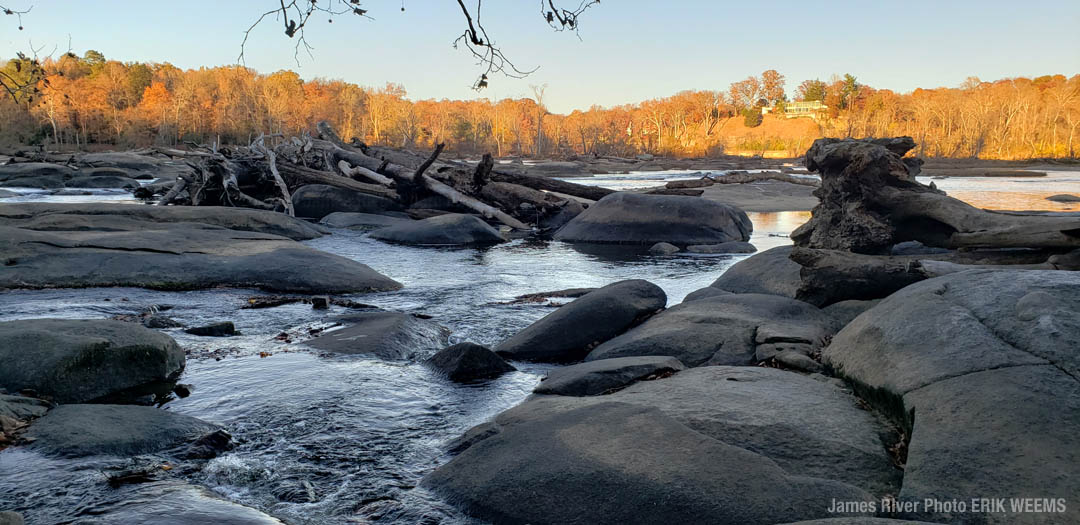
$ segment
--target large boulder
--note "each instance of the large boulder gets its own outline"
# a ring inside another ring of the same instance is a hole
[[[305,343],[318,350],[342,354],[354,354],[369,355],[390,360],[411,360],[425,358],[446,346],[449,333],[447,329],[431,321],[418,318],[410,314],[395,312],[364,312],[335,318],[339,321],[348,325],[344,328],[328,332]]]
[[[561,307],[498,345],[494,350],[502,357],[513,360],[566,362],[579,361],[595,346],[620,334],[663,308],[666,303],[666,294],[658,286],[643,280],[628,280],[614,283],[589,293]]]
[[[659,355],[676,357],[687,366],[716,365],[748,365],[771,357],[786,349],[794,349],[809,353],[821,347],[838,327],[837,321],[817,308],[804,302],[773,295],[731,293],[698,298],[675,306],[651,318],[637,327],[598,346],[588,354],[586,361],[632,356]]]
[[[794,299],[801,284],[800,272],[801,266],[789,258],[792,246],[781,246],[764,251],[739,262],[726,270],[711,286],[723,290],[735,293],[749,293],[778,295]]]
[[[417,245],[477,245],[501,243],[506,241],[498,231],[479,218],[472,215],[460,214],[445,214],[417,221],[403,222],[379,229],[371,233],[372,238],[395,243]]]
[[[13,391],[28,389],[61,403],[76,403],[89,401],[145,385],[174,379],[186,365],[184,352],[171,337],[136,324],[109,320],[30,319],[0,323],[0,387]]]
[[[680,246],[718,244],[731,241],[748,241],[754,227],[744,211],[734,207],[695,197],[639,194],[635,193],[619,192],[606,196],[575,217],[555,234],[554,239],[569,242],[641,245],[650,246],[658,242],[666,242]]]
[[[503,359],[486,347],[470,342],[464,342],[453,345],[442,350],[425,360],[425,364],[453,381],[464,382],[495,377],[507,372],[516,371],[515,367],[507,363]]]
[[[921,501],[926,498],[967,501],[985,496],[1066,498],[1080,491],[1074,465],[1080,464],[1080,367],[1080,273],[1061,271],[995,271],[976,270],[947,275],[908,286],[862,314],[837,334],[823,358],[864,393],[864,397],[899,421],[911,436],[900,500]],[[1020,514],[1007,510],[999,514],[915,512],[903,517],[976,523],[1056,523],[1080,521],[1080,509],[1070,504],[1064,513]]]
[[[836,516],[828,511],[833,501],[869,501],[895,491],[900,472],[892,466],[879,435],[888,432],[870,413],[858,407],[853,397],[833,385],[776,369],[762,368],[705,367],[680,372],[668,378],[641,382],[607,396],[579,397],[537,396],[464,435],[463,452],[423,480],[425,485],[479,518],[504,523],[772,523]]]
[[[352,190],[326,185],[315,184],[302,186],[292,193],[292,202],[296,216],[318,219],[335,212],[374,213],[403,210],[401,206],[393,200]]]
[[[354,260],[315,250],[274,233],[290,234],[294,238],[310,238],[321,235],[317,230],[283,214],[222,208],[88,205],[84,212],[73,206],[0,204],[0,253],[5,266],[0,275],[0,288],[25,288],[129,286],[171,290],[208,288],[222,286],[255,287],[270,291],[308,293],[353,293],[399,289],[401,284]],[[237,227],[230,230],[220,224]]]
[[[221,431],[220,426],[191,417],[152,407],[125,405],[87,404],[60,405],[32,424],[25,435],[32,440],[31,449],[46,455],[69,457],[78,457],[98,455],[131,456],[160,452],[194,442],[206,435]]]
[[[576,364],[554,370],[534,389],[534,393],[570,396],[588,396],[599,395],[611,392],[643,379],[660,377],[685,369],[684,365],[674,357],[660,356],[636,356],[601,360]]]

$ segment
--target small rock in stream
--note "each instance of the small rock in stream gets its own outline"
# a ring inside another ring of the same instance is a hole
[[[226,321],[199,327],[188,328],[184,332],[198,336],[223,337],[239,335],[232,322]]]

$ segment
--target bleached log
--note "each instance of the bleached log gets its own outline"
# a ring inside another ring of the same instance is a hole
[[[380,174],[375,171],[359,166],[351,166],[346,160],[342,160],[337,163],[338,168],[346,175],[351,177],[362,176],[379,184],[389,187],[393,185],[393,180]]]

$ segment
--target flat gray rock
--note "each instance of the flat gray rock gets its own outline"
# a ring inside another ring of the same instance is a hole
[[[92,203],[10,203],[0,205],[0,225],[32,229],[94,229],[94,220],[114,216],[136,221],[159,223],[198,223],[241,231],[278,235],[295,240],[307,240],[322,237],[327,230],[282,213],[241,208],[218,207],[162,206]],[[35,221],[47,221],[48,227],[34,227]],[[74,227],[67,227],[65,221],[73,221]]]
[[[884,428],[867,412],[858,408],[850,395],[826,383],[776,369],[705,367],[684,371],[662,380],[640,382],[606,397],[537,396],[465,434],[462,453],[424,479],[424,485],[463,507],[471,516],[502,523],[777,523],[836,516],[827,512],[833,500],[871,501],[896,488],[900,472],[892,467],[878,435]]]
[[[0,323],[0,387],[13,391],[32,389],[39,395],[47,396],[60,403],[85,402],[148,384],[162,382],[175,378],[185,367],[185,354],[171,337],[137,324],[110,320],[29,319]]]
[[[625,333],[598,346],[587,355],[586,361],[644,355],[665,355],[674,357],[690,367],[708,364],[721,365],[749,365],[753,363],[756,349],[759,345],[781,343],[802,343],[817,348],[822,346],[826,338],[834,333],[838,326],[834,319],[812,305],[779,296],[759,294],[720,294],[697,298],[670,308]]]
[[[782,246],[758,253],[728,268],[711,286],[723,290],[735,293],[752,293],[777,295],[794,299],[801,283],[801,266],[789,258],[792,246]]]
[[[675,245],[716,244],[732,241],[748,241],[754,227],[745,212],[735,207],[695,197],[641,194],[624,192],[618,192],[606,196],[572,219],[554,235],[554,239],[567,242],[640,245],[650,246],[659,242],[667,242]]]
[[[26,436],[34,440],[28,447],[47,456],[80,457],[97,455],[132,456],[163,451],[194,441],[207,434],[220,430],[219,426],[191,417],[152,407],[125,405],[72,404],[59,406],[31,424]]]
[[[371,238],[394,243],[416,245],[480,245],[501,243],[507,241],[497,230],[479,218],[472,215],[450,213],[416,221],[402,222],[371,232]]]
[[[605,394],[624,387],[643,379],[676,372],[685,369],[684,365],[675,358],[666,356],[636,356],[601,360],[577,364],[554,370],[534,389],[533,393],[568,396],[591,396]]]
[[[571,362],[583,359],[593,347],[624,332],[665,306],[666,294],[658,286],[643,280],[628,280],[614,283],[591,292],[559,308],[496,346],[495,351],[505,359],[532,361]]]
[[[315,184],[302,186],[292,193],[292,202],[296,216],[316,219],[320,219],[334,212],[377,213],[389,211],[399,211],[403,208],[393,200],[352,190],[326,185]]]
[[[5,267],[0,273],[0,288],[28,288],[128,286],[170,290],[185,290],[227,286],[301,293],[349,293],[394,290],[401,284],[351,259],[316,250],[270,232],[289,234],[298,239],[322,235],[316,229],[284,214],[220,208],[111,205],[66,206],[0,205],[0,249]],[[220,225],[236,226],[233,230]]]
[[[916,500],[927,498],[1027,497],[1068,498],[1080,490],[1074,466],[1080,462],[1080,358],[1076,342],[1080,340],[1080,273],[1064,271],[996,271],[977,270],[957,273],[916,283],[891,295],[847,325],[825,350],[823,358],[864,393],[866,398],[901,423],[911,435],[901,499]],[[961,515],[914,513],[909,518],[987,523],[1059,523],[1080,521],[1080,509],[1068,504],[1066,513]]]
[[[412,219],[394,216],[365,213],[339,212],[334,212],[324,217],[320,220],[320,224],[330,227],[339,228],[376,228],[396,225],[398,224],[412,222]]]
[[[370,355],[389,360],[412,360],[426,358],[447,345],[449,330],[431,321],[418,318],[410,314],[395,312],[364,312],[336,318],[349,325],[344,328],[325,333],[319,337],[309,340],[305,344],[313,348],[334,353]]]

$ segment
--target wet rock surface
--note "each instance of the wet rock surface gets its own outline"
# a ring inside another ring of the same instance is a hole
[[[436,370],[452,381],[464,382],[495,377],[505,373],[517,370],[488,348],[474,343],[465,342],[453,345],[442,350],[424,361],[426,365]]]
[[[220,430],[219,426],[188,416],[175,414],[159,408],[125,405],[72,404],[57,407],[31,425],[26,436],[34,441],[29,445],[30,449],[49,456],[77,457],[97,455],[130,456],[159,452],[195,441],[204,436]]]
[[[428,357],[446,346],[449,333],[447,329],[431,321],[420,319],[410,314],[395,312],[365,312],[335,318],[347,326],[307,341],[306,345],[319,350],[342,354],[363,354],[390,360],[413,360]]]
[[[511,360],[569,362],[581,360],[596,345],[618,335],[664,307],[666,303],[666,296],[662,289],[651,283],[641,280],[628,280],[614,283],[591,292],[561,307],[495,347],[496,354]]]
[[[31,319],[0,323],[0,387],[13,391],[28,389],[61,403],[85,402],[151,383],[163,382],[173,378],[183,370],[185,362],[184,352],[171,337],[133,323],[104,320]]]

